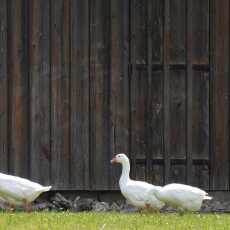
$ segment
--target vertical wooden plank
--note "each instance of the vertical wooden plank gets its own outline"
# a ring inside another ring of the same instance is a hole
[[[171,158],[178,159],[185,159],[186,157],[186,117],[186,84],[185,71],[183,70],[171,70],[170,73],[169,99],[170,103],[169,107],[170,113],[170,150]]]
[[[156,70],[152,72],[151,83],[150,87],[152,94],[150,100],[151,98],[150,111],[149,110],[151,119],[150,117],[151,134],[149,146],[151,149],[152,157],[150,158],[155,159],[162,159],[164,158],[163,149],[163,131],[164,133],[163,126],[164,126],[163,113],[163,71],[161,70]]]
[[[111,1],[111,64],[110,68],[111,76],[111,114],[112,124],[111,141],[112,153],[116,153],[123,152],[129,155],[129,79],[128,72],[129,50],[128,41],[129,43],[129,0],[118,0],[116,1]],[[118,189],[118,179],[120,175],[120,169],[117,167],[111,167],[111,174],[110,189]]]
[[[89,110],[89,44],[90,40],[89,35],[89,0],[84,1],[79,0],[75,1],[71,1],[71,79],[70,83],[71,95],[71,124],[70,122],[71,133],[70,168],[70,176],[71,188],[78,189],[89,189],[90,184],[90,163],[93,159],[90,158],[89,133],[89,113],[95,114],[99,111],[93,110]]]
[[[110,177],[110,167],[109,163],[111,147],[111,138],[110,140],[111,132],[110,107],[110,40],[110,2],[106,0],[97,0],[91,2],[91,20],[90,24],[91,28],[90,37],[91,37],[90,64],[90,129],[90,150],[92,166],[92,173],[91,177],[92,181],[92,189],[97,189],[99,190],[108,189]]]
[[[152,63],[155,64],[162,64],[163,62],[163,6],[164,2],[161,0],[153,0],[155,1],[151,1],[151,20],[152,20],[150,25],[152,29],[151,28],[152,47]]]
[[[212,7],[211,11],[213,12],[211,33],[212,47],[212,56],[211,60],[212,68],[212,101],[211,105],[212,117],[212,125],[211,129],[212,141],[212,153],[211,151],[212,158],[211,181],[211,189],[218,190],[229,190],[229,1],[225,0],[218,1],[214,0],[212,2]]]
[[[29,49],[30,71],[30,120],[31,124],[30,137],[31,142],[30,145],[30,173],[32,179],[41,183],[46,184],[50,183],[50,150],[51,152],[50,145],[51,141],[50,136],[51,129],[50,128],[50,115],[51,117],[50,109],[51,98],[50,83],[50,16],[49,18],[50,6],[49,1],[43,0],[38,1],[32,0],[29,3]]]
[[[51,63],[51,86],[52,91],[51,118],[52,126],[51,135],[52,140],[51,149],[51,156],[52,160],[51,165],[51,178],[52,184],[55,189],[67,189],[69,184],[69,161],[70,163],[69,155],[69,126],[70,128],[69,119],[69,54],[70,50],[69,43],[69,0],[65,1],[63,0],[51,0]]]
[[[192,92],[193,90],[192,98],[193,96],[192,123],[192,128],[193,126],[192,135],[193,135],[192,140],[193,141],[192,146],[192,155],[193,159],[204,159],[208,160],[209,158],[209,102],[209,74],[208,72],[198,71],[193,71],[193,87]]]
[[[192,1],[188,0],[186,5],[187,11],[186,10],[187,15],[187,19],[186,44],[187,52],[186,56],[187,60],[186,73],[187,80],[186,84],[187,94],[187,103],[186,110],[187,108],[186,114],[187,112],[187,133],[186,138],[187,150],[186,155],[187,153],[187,167],[186,176],[187,184],[192,184],[192,142],[193,144],[192,136],[193,138],[192,131],[192,117],[193,91],[192,93],[193,88],[192,67],[192,35],[193,35],[191,31],[192,23],[193,23],[191,15],[192,15]]]
[[[209,167],[208,165],[203,163],[204,164],[197,164],[193,165],[192,169],[192,173],[193,177],[192,178],[192,182],[191,184],[195,186],[205,190],[209,190]]]
[[[209,174],[210,174],[208,161],[210,160],[209,153],[209,137],[210,139],[209,133],[210,127],[209,122],[210,118],[209,113],[210,109],[209,105],[210,101],[209,94],[209,73],[202,71],[193,71],[192,81],[193,81],[192,95],[193,99],[192,108],[192,123],[191,121],[192,128],[192,152],[190,152],[193,160],[200,160],[202,164],[195,164],[193,163],[191,175],[191,184],[199,187],[203,189],[209,189]]]
[[[136,76],[132,75],[131,84],[131,128],[132,126],[131,141],[132,145],[131,146],[131,153],[135,153],[135,158],[132,159],[146,159],[147,151],[149,150],[148,145],[148,127],[150,127],[150,125],[148,119],[149,113],[147,104],[148,100],[148,92],[149,88],[147,75],[146,70],[141,69],[137,69],[135,75]],[[138,173],[137,167],[136,169],[136,177],[138,177],[137,173]]]
[[[159,68],[161,69],[150,69],[150,64],[148,67],[150,77],[149,88],[149,96],[150,104],[148,109],[149,111],[149,125],[150,133],[148,139],[148,149],[149,147],[148,153],[151,156],[148,163],[152,165],[151,178],[151,183],[158,185],[163,185],[164,181],[164,169],[162,164],[152,162],[152,159],[157,160],[162,160],[164,156],[163,151],[164,120],[163,105],[164,104],[163,99],[163,73],[162,69],[163,59],[163,29],[164,21],[163,10],[164,2],[160,0],[154,1],[149,1],[148,10],[149,19],[148,24],[149,34],[151,39],[149,42],[152,50],[151,54],[148,46],[148,63],[151,59],[152,64],[160,65]]]
[[[209,174],[208,170],[202,170],[202,167],[208,169],[208,165],[192,165],[193,159],[198,159],[209,160],[209,83],[208,74],[203,71],[195,71],[194,69],[198,68],[205,69],[201,66],[209,64],[209,0],[203,1],[188,1],[187,6],[187,99],[187,152],[187,183],[197,186],[201,186],[205,189],[209,183],[207,175]],[[207,173],[200,173],[205,172]]]
[[[147,122],[146,132],[147,134],[147,140],[146,159],[146,180],[151,183],[152,175],[152,149],[150,145],[151,141],[149,141],[153,138],[151,138],[152,134],[151,123],[152,115],[151,117],[152,108],[151,110],[152,98],[152,91],[151,87],[148,87],[147,96],[147,104],[148,110],[146,118]],[[147,67],[148,85],[151,86],[152,74],[152,47],[153,46],[152,41],[152,33],[153,35],[152,26],[153,19],[152,16],[152,1],[148,0],[147,5],[147,37],[148,35],[147,44]]]
[[[152,184],[162,186],[164,185],[164,166],[161,164],[156,164],[158,163],[154,164],[153,163],[152,173],[153,171],[152,176]]]
[[[1,4],[0,11],[0,168],[1,172],[7,172],[8,170],[8,91],[7,70],[7,0],[0,0],[0,6]]]
[[[190,17],[192,23],[191,24],[189,29],[190,29],[192,35],[191,47],[191,51],[193,59],[193,64],[208,64],[209,62],[209,0],[202,0],[204,1],[197,0],[193,0],[195,1],[190,1],[190,6],[191,14],[187,16]]]
[[[147,67],[148,61],[147,47],[149,42],[148,36],[147,17],[148,10],[147,5],[147,1],[142,2],[135,0],[131,1],[131,32],[132,36],[131,45],[131,53],[132,73],[130,81],[130,100],[131,112],[130,116],[131,128],[131,157],[136,164],[136,159],[145,159],[147,154],[148,148],[148,138],[149,132],[148,125],[149,121],[148,106],[149,101],[148,100],[149,83],[148,71]],[[133,169],[132,174],[136,175],[133,177],[138,177],[139,170],[137,170],[136,165],[133,165]],[[149,65],[150,69],[151,67],[150,63]]]
[[[147,64],[147,48],[148,44],[147,39],[148,38],[147,34],[147,1],[145,1],[131,0],[131,32],[133,41],[133,45],[131,51],[132,60],[134,61],[133,64]]]
[[[163,58],[164,66],[164,177],[165,175],[164,181],[166,185],[169,181],[170,173],[170,116],[169,97],[170,87],[169,70],[170,52],[169,54],[170,40],[170,26],[169,28],[170,19],[169,14],[170,16],[170,7],[169,2],[170,1],[166,0],[164,2],[164,53],[164,60]]]
[[[186,1],[182,0],[171,0],[170,3],[170,45],[169,49],[170,55],[170,64],[184,64],[186,60],[186,39],[185,35],[186,29]]]
[[[145,181],[147,181],[146,168],[146,164],[144,163],[138,163],[136,166],[136,180]]]
[[[28,37],[27,24],[28,20],[27,15],[27,1],[19,0],[17,1],[8,1],[8,34],[7,38],[8,42],[8,49],[7,53],[8,65],[8,74],[10,83],[9,88],[10,88],[9,95],[9,127],[10,131],[9,136],[9,143],[10,147],[9,151],[9,169],[10,173],[15,174],[19,176],[28,177],[28,162],[29,158],[28,149],[29,140],[28,135],[28,105],[29,101],[28,84],[28,72],[27,43],[27,35]]]
[[[185,70],[170,70],[169,94],[169,98],[170,126],[170,159],[177,159],[175,160],[182,159],[186,160],[186,85]],[[185,183],[185,172],[186,170],[184,165],[171,164],[170,175],[170,182],[176,182]]]
[[[184,184],[186,180],[186,172],[185,165],[181,164],[171,164],[170,171],[170,182],[173,183],[182,183]]]

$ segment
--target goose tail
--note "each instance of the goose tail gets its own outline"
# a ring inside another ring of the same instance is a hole
[[[204,200],[212,200],[213,198],[213,197],[206,195],[204,198]]]
[[[38,191],[42,192],[46,192],[50,190],[52,187],[53,186],[43,186],[42,188],[38,188]]]

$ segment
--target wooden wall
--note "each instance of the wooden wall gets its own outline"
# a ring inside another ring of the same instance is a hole
[[[141,179],[160,185],[172,182],[180,182],[195,185],[208,190],[229,190],[229,69],[229,0],[223,0],[96,0],[0,0],[0,171],[29,178],[43,184],[52,184],[55,189],[98,190],[117,190],[120,167],[110,165],[109,161],[114,153],[124,152],[128,154],[132,163],[131,173],[133,178]]]

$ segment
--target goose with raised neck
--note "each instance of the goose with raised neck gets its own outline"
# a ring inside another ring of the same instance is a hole
[[[154,189],[155,186],[146,182],[142,181],[137,181],[130,179],[130,164],[129,159],[124,153],[120,153],[120,154],[115,155],[111,161],[112,164],[117,163],[121,164],[122,166],[122,171],[121,176],[119,180],[119,184],[122,195],[124,196],[129,203],[135,206],[139,209],[143,209],[145,208],[150,209],[157,210],[161,209],[164,205],[164,202],[161,201],[157,199],[153,193],[149,193],[150,190]]]

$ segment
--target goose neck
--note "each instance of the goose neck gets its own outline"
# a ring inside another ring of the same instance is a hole
[[[130,172],[130,166],[129,162],[123,162],[122,165],[122,172],[121,176],[120,181],[121,184],[125,183],[129,180],[130,180],[129,176]]]

